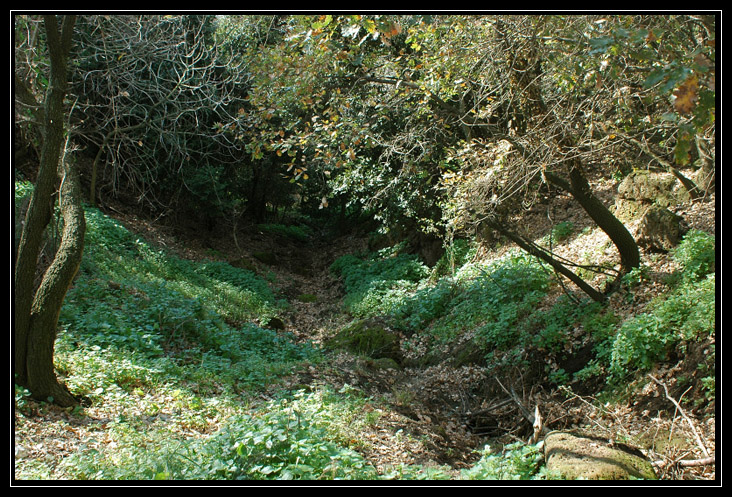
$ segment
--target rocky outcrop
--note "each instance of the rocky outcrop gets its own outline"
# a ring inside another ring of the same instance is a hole
[[[623,221],[627,221],[639,218],[652,204],[662,207],[668,207],[689,200],[689,194],[678,182],[673,175],[666,173],[657,173],[646,171],[634,171],[623,180],[618,187],[618,193],[614,210],[615,215]]]

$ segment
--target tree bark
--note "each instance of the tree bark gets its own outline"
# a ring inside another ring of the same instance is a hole
[[[621,258],[621,275],[640,265],[640,253],[636,242],[628,230],[593,193],[579,165],[575,164],[571,168],[569,175],[570,183],[553,173],[546,174],[547,181],[565,190],[575,198],[595,223],[607,234],[618,250]]]
[[[67,163],[59,166],[59,160],[64,138],[64,99],[67,89],[67,60],[76,16],[65,16],[60,32],[56,15],[48,15],[44,17],[51,69],[43,116],[42,145],[39,172],[29,206],[19,245],[14,277],[15,290],[14,357],[15,382],[28,388],[35,399],[46,399],[51,396],[56,404],[67,406],[78,403],[66,389],[59,384],[53,368],[53,353],[58,318],[63,300],[80,264],[85,230],[84,214],[81,207],[79,180],[75,168]],[[43,232],[51,218],[54,192],[61,172],[60,204],[64,222],[62,241],[53,261],[45,273],[38,289],[33,288]]]

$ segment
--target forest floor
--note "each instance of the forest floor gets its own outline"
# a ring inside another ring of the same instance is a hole
[[[642,447],[648,457],[659,464],[656,469],[661,479],[715,479],[715,465],[679,467],[678,459],[702,459],[715,452],[715,405],[705,402],[700,393],[690,392],[678,379],[692,376],[710,344],[706,343],[674,361],[660,365],[648,376],[640,378],[622,395],[605,402],[598,384],[554,388],[527,373],[500,380],[488,377],[484,368],[470,365],[454,367],[449,360],[433,366],[397,370],[374,367],[372,361],[345,353],[333,357],[326,366],[298,373],[287,381],[293,388],[309,384],[325,384],[340,388],[347,384],[378,400],[368,406],[379,412],[378,422],[359,436],[368,443],[366,456],[378,470],[398,464],[450,465],[456,472],[475,463],[483,446],[497,447],[527,439],[532,431],[525,414],[539,408],[546,429],[583,429],[609,440],[623,440]],[[159,226],[144,224],[130,227],[189,259],[205,259],[213,253],[230,261],[245,257],[262,272],[270,271],[290,305],[283,328],[303,340],[321,343],[353,319],[344,311],[342,282],[328,270],[331,264],[342,255],[365,252],[368,247],[368,236],[351,234],[330,238],[314,237],[305,243],[250,230],[240,251],[230,236],[202,239],[195,237],[171,237]],[[615,294],[609,304],[619,316],[639,314],[665,287],[663,279],[677,269],[668,254],[643,254],[643,264],[649,267],[650,281],[629,300]],[[581,228],[584,216],[568,199],[552,199],[554,219],[547,218],[545,210],[529,216],[524,222],[534,230],[537,239],[558,222],[569,221]],[[715,195],[703,200],[675,207],[690,227],[715,234]],[[605,233],[595,230],[555,248],[558,254],[571,260],[580,260],[589,248],[603,247],[609,259],[616,255]],[[250,255],[262,252],[273,253],[276,263],[265,264]],[[683,399],[687,405],[698,405],[691,413],[681,412],[673,403]],[[485,259],[499,258],[509,247],[479,254]],[[632,233],[637,227],[637,222],[628,225]]]
[[[659,383],[646,376],[632,386],[633,395],[616,397],[609,403],[600,398],[597,385],[584,388],[551,388],[527,373],[500,380],[490,377],[484,368],[472,365],[456,367],[449,361],[427,367],[392,369],[377,368],[369,359],[342,353],[320,365],[301,370],[285,381],[285,389],[314,384],[356,388],[374,400],[365,407],[378,413],[378,420],[357,436],[364,441],[362,453],[379,470],[401,464],[448,465],[457,473],[475,463],[484,445],[499,446],[528,439],[532,429],[524,413],[538,408],[547,429],[587,428],[596,435],[645,445],[647,456],[662,463],[657,470],[661,479],[715,479],[715,465],[681,467],[675,462],[681,459],[701,459],[715,452],[715,406],[698,402],[699,408],[687,413],[678,410],[671,399],[692,401],[677,380],[684,374],[693,375],[699,348],[671,363],[661,365],[650,373]],[[343,290],[340,280],[328,270],[332,262],[342,255],[363,252],[367,247],[367,236],[348,235],[297,242],[251,228],[236,246],[230,236],[202,238],[130,216],[119,216],[124,225],[155,244],[191,261],[217,259],[233,262],[244,257],[260,271],[274,273],[276,285],[290,303],[282,327],[302,340],[321,343],[352,320],[342,306]],[[660,291],[662,276],[674,271],[669,256],[644,257],[644,263],[650,266],[652,282],[631,303],[619,298],[610,302],[619,315],[637,313]],[[62,414],[51,408],[44,415],[27,420],[38,441],[49,450],[58,445],[68,454],[85,441],[73,435],[72,430],[50,430],[44,422]],[[690,226],[715,234],[715,202],[713,198],[681,207]],[[583,253],[588,246],[603,247],[607,241],[580,236],[561,248],[561,255],[571,257]],[[260,252],[272,253],[276,259],[265,265],[251,255]],[[555,222],[573,219],[576,213],[567,207]],[[545,220],[538,214],[532,225],[540,231]],[[498,257],[498,253],[485,253],[482,257]]]

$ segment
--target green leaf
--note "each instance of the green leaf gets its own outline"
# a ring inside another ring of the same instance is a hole
[[[589,40],[589,45],[592,47],[589,53],[592,54],[605,53],[612,44],[614,40],[612,36],[605,36],[603,37],[594,38]]]
[[[328,26],[332,20],[332,15],[324,15],[326,16],[321,16],[318,20],[311,25],[313,29],[322,29]]]
[[[650,75],[646,79],[644,83],[644,90],[654,86],[664,79],[668,72],[664,69],[659,68],[652,71]]]
[[[690,153],[691,147],[691,143],[689,135],[684,135],[679,137],[677,140],[676,146],[674,150],[674,154],[675,162],[680,165],[685,165],[689,163]]]

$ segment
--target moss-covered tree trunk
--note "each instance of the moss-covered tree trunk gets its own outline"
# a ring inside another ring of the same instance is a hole
[[[44,17],[50,63],[50,75],[42,119],[42,144],[39,170],[19,244],[14,276],[15,291],[14,334],[14,366],[15,382],[28,388],[34,398],[45,399],[52,397],[55,403],[64,406],[74,405],[78,402],[58,381],[54,370],[53,357],[58,317],[66,293],[80,265],[85,227],[78,174],[75,168],[67,162],[59,164],[64,138],[64,99],[67,89],[67,58],[70,48],[75,16],[65,16],[60,31],[56,15],[49,15]],[[54,193],[60,181],[59,202],[64,222],[62,240],[53,261],[44,274],[39,287],[35,288],[35,278],[43,233],[51,218]]]

